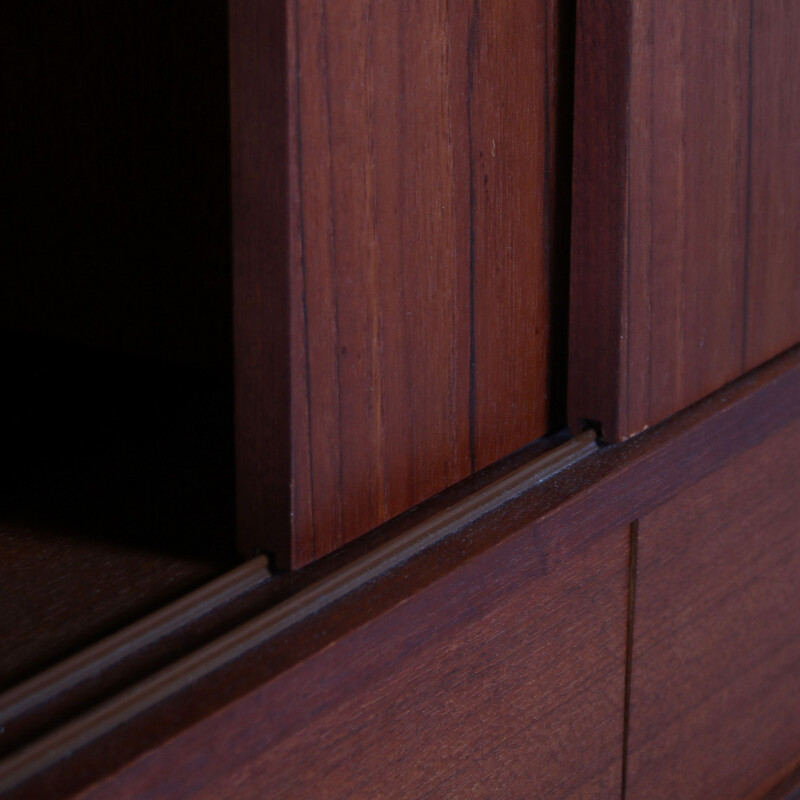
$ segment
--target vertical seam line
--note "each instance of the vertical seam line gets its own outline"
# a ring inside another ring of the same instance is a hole
[[[628,773],[628,759],[630,732],[630,713],[632,678],[632,662],[634,635],[635,604],[638,557],[639,519],[630,523],[628,579],[628,600],[626,630],[625,663],[624,710],[623,723],[623,738],[621,799],[626,800]]]
[[[303,186],[303,148],[301,124],[301,69],[299,3],[295,0],[294,6],[295,70],[295,90],[296,94],[295,129],[297,156],[299,211],[300,264],[302,280],[302,300],[303,326],[305,337],[304,348],[304,361],[306,396],[307,430],[309,457],[309,501],[311,517],[311,532],[312,558],[316,558],[316,528],[314,518],[315,493],[314,488],[314,455],[312,423],[310,349],[307,296],[308,292],[307,281],[304,217],[305,212]]]

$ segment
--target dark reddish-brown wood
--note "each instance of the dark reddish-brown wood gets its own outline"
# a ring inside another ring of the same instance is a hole
[[[202,601],[164,630],[142,621],[146,636],[65,686],[44,680],[48,701],[0,720],[0,794],[16,797],[243,796],[475,795],[706,796],[791,797],[798,785],[797,476],[800,352],[797,348],[624,444],[599,447],[586,435],[545,456],[519,485],[512,469],[563,439],[560,435],[520,452],[301,570],[279,576],[201,618]],[[564,2],[332,3],[321,0],[231,0],[240,502],[245,544],[267,546],[281,566],[305,563],[532,438],[559,418],[559,241],[568,229],[565,201]],[[610,439],[638,431],[797,341],[796,189],[794,38],[800,16],[789,3],[586,3],[580,11],[572,385],[598,404],[571,413],[600,423]],[[226,217],[210,206],[224,195],[219,19],[226,2],[201,1],[172,67],[171,50],[189,6],[180,3],[161,21],[134,2],[117,14],[89,2],[67,38],[60,13],[12,30],[11,60],[23,65],[44,121],[64,106],[65,136],[47,153],[48,125],[21,125],[30,91],[8,104],[19,197],[11,250],[22,298],[35,299],[40,275],[50,277],[37,323],[9,293],[3,320],[95,342],[123,333],[114,346],[148,352],[163,332],[163,355],[225,369],[224,328]],[[47,361],[17,353],[3,360],[6,381],[0,515],[6,593],[0,605],[0,680],[15,681],[216,573],[233,556],[217,533],[229,527],[230,455],[225,389],[174,370],[137,370],[135,358],[78,370],[52,346]],[[127,280],[95,256],[123,247],[125,268],[141,264],[161,235],[167,239],[117,320],[104,280],[123,290]],[[115,161],[114,144],[158,150],[155,118],[182,129],[142,181],[135,157]],[[65,283],[84,281],[83,238],[91,256],[92,295],[61,307],[59,244],[67,249]],[[202,298],[185,314],[170,312],[195,264]],[[207,36],[212,48],[184,105],[182,81]],[[58,71],[73,47],[84,81]],[[139,106],[165,84],[154,118]],[[515,484],[492,495],[490,474]],[[165,191],[150,202],[163,167]],[[213,157],[209,170],[180,170]],[[190,213],[171,215],[183,197]]]
[[[760,796],[800,755],[800,589],[800,495],[798,491],[800,422],[796,422],[641,519],[639,525],[629,721],[628,798],[695,798]]]
[[[784,777],[762,797],[758,796],[757,800],[798,800],[800,797],[800,766],[797,766]],[[756,800],[755,795],[752,800]]]
[[[664,423],[623,444],[604,447],[552,475],[470,525],[430,544],[381,576],[355,582],[349,592],[305,608],[299,595],[345,573],[358,576],[362,558],[426,521],[428,512],[422,508],[301,571],[269,582],[275,599],[290,597],[264,614],[290,623],[277,630],[262,628],[261,615],[251,620],[255,632],[249,643],[201,651],[183,666],[179,662],[107,705],[71,723],[73,733],[65,736],[56,732],[0,765],[0,778],[10,789],[8,797],[58,797],[123,767],[126,762],[148,750],[146,761],[107,779],[98,792],[120,793],[128,780],[155,782],[160,770],[164,793],[181,792],[181,785],[168,782],[177,762],[191,766],[208,760],[208,742],[237,737],[244,749],[259,746],[239,730],[235,721],[245,719],[258,687],[303,685],[309,694],[298,694],[290,711],[278,692],[264,725],[279,724],[281,719],[300,727],[357,692],[380,697],[378,674],[391,674],[391,663],[383,664],[388,673],[363,672],[360,656],[349,674],[336,672],[348,652],[362,652],[363,636],[372,643],[369,659],[379,659],[383,642],[390,648],[405,640],[411,650],[390,653],[420,677],[419,691],[424,692],[424,678],[412,668],[416,645],[403,632],[469,625],[470,609],[492,606],[500,591],[510,598],[524,561],[530,581],[539,569],[544,580],[558,572],[566,579],[573,577],[572,559],[582,565],[585,554],[607,535],[600,532],[626,528],[632,517],[644,516],[796,419],[800,382],[800,352],[792,351]],[[318,658],[335,650],[331,668],[343,683],[313,683],[305,678],[326,672]],[[232,746],[219,753],[220,781],[226,771],[244,752]],[[553,611],[565,626],[558,634],[569,640],[580,618]],[[178,740],[187,746],[180,760],[162,743],[184,731]],[[215,711],[214,720],[195,737],[191,729]],[[247,783],[247,768],[233,765],[231,769]],[[622,595],[622,616],[627,617],[627,594]],[[527,601],[535,604],[537,591],[529,592]],[[301,607],[284,612],[296,598]],[[443,694],[467,702],[468,696]],[[397,623],[382,628],[385,618]],[[257,763],[262,755],[251,750]],[[587,573],[586,587],[594,585]]]
[[[352,798],[377,793],[397,797],[447,796],[485,797],[487,791],[502,797],[559,796],[615,797],[620,793],[629,535],[627,525],[569,542],[565,532],[537,535],[532,531],[461,569],[285,674],[138,763],[116,780],[82,794],[86,798],[190,795],[194,797],[291,797]],[[165,774],[164,758],[173,766]]]
[[[175,653],[198,647],[234,624],[246,607],[263,603],[269,577],[264,556],[257,557],[144,616],[139,616],[148,603],[156,604],[165,597],[167,582],[172,579],[168,589],[175,594],[189,585],[188,577],[178,573],[178,580],[159,561],[132,556],[112,558],[117,586],[110,580],[86,580],[86,575],[98,570],[97,545],[83,549],[71,548],[89,562],[89,569],[82,571],[72,568],[73,580],[91,585],[93,591],[110,611],[102,614],[91,608],[69,605],[73,616],[81,625],[80,632],[85,638],[96,632],[95,627],[116,628],[126,613],[136,621],[40,671],[29,669],[20,682],[0,693],[0,756],[20,747],[57,721],[74,716],[157,669]],[[42,601],[35,606],[33,638],[44,642],[53,638],[38,618],[67,627]],[[42,596],[54,588],[46,582],[53,578],[39,572],[24,572],[21,591],[33,584]],[[136,601],[120,602],[120,577],[137,579]],[[83,600],[73,584],[58,586],[64,600]],[[144,567],[152,581],[146,582],[134,570]],[[23,568],[27,565],[14,553],[16,564]],[[19,651],[10,647],[11,655],[19,658]],[[100,618],[96,626],[92,625],[92,615]],[[11,613],[18,610],[12,601]],[[108,559],[108,549],[100,552]]]
[[[752,27],[750,136],[751,140],[747,288],[747,317],[745,361],[748,368],[760,363],[765,357],[779,352],[800,340],[800,210],[800,138],[797,133],[800,122],[800,47],[800,7],[789,0],[767,3],[752,1]]]
[[[629,3],[608,3],[580,0],[577,4],[576,20],[573,177],[570,280],[570,315],[568,377],[568,409],[570,425],[580,415],[603,421],[606,429],[618,405],[620,369],[618,348],[610,346],[610,337],[619,335],[619,303],[623,295],[623,274],[618,266],[625,263],[625,236],[627,221],[626,173],[627,169],[627,122],[625,113],[629,92],[629,80],[631,11]],[[589,390],[598,402],[589,407],[582,401]],[[603,430],[605,436],[614,438],[611,431]]]
[[[548,398],[560,391],[561,376],[550,363],[560,328],[551,323],[564,282],[554,275],[555,208],[563,208],[555,170],[566,162],[554,136],[564,122],[553,76],[560,57],[558,2],[373,3],[255,2],[232,0],[231,13],[238,475],[241,543],[245,550],[258,546],[275,553],[280,564],[299,567],[542,435],[556,416]]]
[[[515,2],[473,3],[468,49],[468,124],[470,151],[471,323],[460,323],[471,328],[472,393],[471,446],[472,469],[480,468],[513,451],[547,430],[548,415],[563,422],[563,407],[554,408],[550,395],[562,401],[560,379],[565,353],[561,336],[566,310],[565,252],[553,252],[561,222],[555,214],[568,214],[567,208],[559,207],[558,181],[567,182],[569,175],[559,157],[567,133],[559,116],[561,84],[569,82],[569,74],[561,76],[560,48],[565,47],[559,35],[565,12],[558,1]]]
[[[576,75],[573,255],[571,271],[569,419],[596,421],[609,441],[623,439],[683,408],[800,339],[797,290],[800,284],[794,221],[800,214],[800,196],[791,177],[797,158],[796,138],[788,134],[798,107],[791,41],[799,16],[790,4],[771,4],[768,9],[743,1],[732,3],[656,0],[633,4],[607,4],[587,0],[578,4]]]
[[[4,589],[0,611],[0,688],[6,688],[102,636],[175,598],[221,570],[202,560],[155,552],[140,548],[76,537],[68,532],[4,523],[0,524],[0,583]]]

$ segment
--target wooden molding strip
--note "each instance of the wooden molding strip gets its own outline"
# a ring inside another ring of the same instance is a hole
[[[587,431],[501,478],[329,576],[200,649],[121,693],[93,710],[69,722],[0,763],[0,792],[7,791],[102,736],[153,705],[237,658],[332,603],[409,560],[421,551],[497,509],[505,503],[597,451],[596,433]],[[92,668],[86,650],[82,664],[85,671]],[[180,602],[184,607],[191,602],[188,597]]]
[[[101,674],[116,667],[136,652],[188,626],[193,622],[270,579],[266,556],[258,556],[166,606],[0,694],[0,738],[25,716],[47,703],[74,691]]]

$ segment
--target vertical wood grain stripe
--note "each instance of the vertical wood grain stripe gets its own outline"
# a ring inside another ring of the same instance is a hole
[[[800,6],[790,0],[766,3],[751,0],[750,135],[750,157],[748,207],[748,284],[743,369],[750,369],[800,341],[800,193],[800,138],[797,133],[800,128]]]

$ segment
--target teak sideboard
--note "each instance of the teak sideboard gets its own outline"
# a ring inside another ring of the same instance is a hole
[[[0,797],[4,798],[704,798],[788,800],[800,792],[800,3],[756,0],[201,0],[48,2],[4,12],[4,181],[9,199],[0,296],[4,452],[0,508]]]

